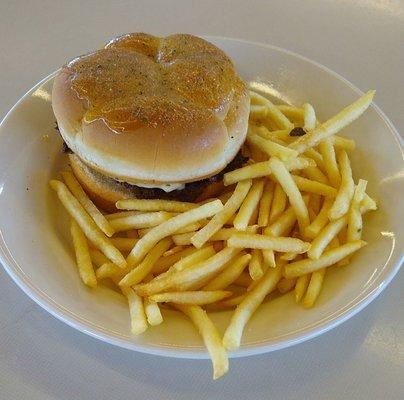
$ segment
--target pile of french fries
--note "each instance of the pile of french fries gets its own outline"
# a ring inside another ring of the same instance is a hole
[[[366,192],[367,181],[361,179],[354,181],[348,154],[355,149],[355,141],[335,135],[362,114],[371,103],[375,91],[370,91],[323,124],[318,121],[314,108],[309,103],[299,107],[276,105],[256,92],[250,92],[251,108],[247,140],[243,150],[250,157],[246,165],[224,175],[225,190],[218,198],[196,203],[161,200],[126,199],[115,203],[119,213],[105,214],[93,204],[71,172],[62,172],[62,181],[52,180],[50,184],[71,216],[71,231],[79,274],[84,284],[92,288],[105,279],[112,280],[128,301],[132,333],[137,334],[163,322],[161,306],[175,308],[190,318],[202,337],[212,360],[215,380],[228,371],[227,350],[237,349],[240,345],[244,328],[252,315],[269,294],[293,292],[296,302],[307,308],[313,306],[320,293],[328,266],[346,266],[354,253],[366,244],[361,238],[363,213],[377,208],[375,202]],[[208,312],[234,309],[232,318],[222,338],[209,317]]]

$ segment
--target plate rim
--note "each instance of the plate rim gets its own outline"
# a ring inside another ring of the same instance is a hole
[[[200,347],[181,347],[165,346],[161,343],[157,345],[141,344],[130,342],[109,331],[90,323],[90,327],[84,322],[83,318],[75,316],[71,311],[65,309],[36,287],[27,280],[23,271],[13,257],[7,246],[0,228],[0,261],[7,273],[21,290],[31,299],[50,314],[67,325],[94,338],[116,346],[143,353],[175,358],[202,359],[209,359],[208,352]],[[238,350],[229,352],[229,358],[235,358],[262,354],[292,346],[314,338],[336,327],[355,315],[369,304],[388,286],[399,270],[404,260],[404,254],[396,254],[399,250],[394,251],[394,247],[380,273],[381,275],[388,265],[387,275],[380,284],[367,293],[359,300],[354,299],[343,308],[338,317],[329,316],[323,321],[316,323],[306,334],[293,333],[291,338],[285,337],[272,343],[258,342],[242,346]],[[319,62],[310,59],[293,51],[269,44],[235,38],[207,35],[201,35],[208,40],[234,42],[274,50],[298,58],[319,68],[346,84],[349,88],[359,95],[363,95],[363,92],[347,79]],[[59,69],[43,78],[23,95],[4,116],[0,123],[0,141],[2,136],[3,126],[15,110],[39,87],[51,80],[57,73]],[[378,105],[372,102],[371,106],[387,126],[395,139],[404,159],[403,140],[394,125]]]

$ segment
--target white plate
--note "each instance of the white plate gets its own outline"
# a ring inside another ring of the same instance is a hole
[[[130,334],[127,308],[123,298],[106,288],[100,287],[94,291],[88,289],[80,282],[73,259],[66,214],[48,187],[49,178],[56,177],[64,161],[60,151],[61,141],[55,131],[50,95],[53,78],[52,74],[28,92],[5,117],[0,128],[0,258],[6,270],[24,292],[49,312],[72,327],[107,342],[141,352],[175,357],[206,358],[207,354],[198,335],[187,320],[175,312],[165,312],[165,324],[150,329],[142,336],[134,337]],[[324,288],[315,308],[306,311],[295,304],[291,293],[263,305],[253,317],[246,328],[241,348],[229,355],[234,357],[251,355],[279,349],[306,340],[329,330],[352,316],[372,301],[386,286],[397,272],[402,261],[403,237],[402,222],[404,218],[400,198],[403,192],[403,155],[399,135],[382,111],[373,104],[362,117],[343,132],[345,136],[355,138],[358,150],[352,156],[354,175],[369,180],[369,193],[380,201],[380,210],[365,217],[364,239],[370,243],[356,256],[348,267],[330,269],[326,276]],[[229,39],[209,38],[231,57],[243,78],[268,95],[296,104],[308,101],[316,107],[320,119],[327,118],[358,97],[362,93],[346,80],[323,66],[290,52],[275,47]],[[231,313],[215,313],[212,318],[222,332],[226,326]]]

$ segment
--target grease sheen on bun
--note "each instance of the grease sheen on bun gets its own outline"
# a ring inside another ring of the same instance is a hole
[[[69,147],[82,161],[93,169],[107,176],[130,183],[175,183],[197,181],[218,173],[235,157],[245,139],[248,123],[249,99],[246,87],[237,74],[231,61],[221,50],[203,39],[190,35],[180,34],[159,38],[147,34],[135,33],[116,38],[99,51],[74,59],[63,67],[55,78],[52,96],[52,104],[61,135]]]

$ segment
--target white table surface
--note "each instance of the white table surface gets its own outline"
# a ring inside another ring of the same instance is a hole
[[[26,296],[1,269],[0,274],[0,399],[161,399],[367,399],[402,399],[404,395],[404,335],[403,300],[404,274],[400,272],[381,296],[359,314],[341,326],[318,338],[291,348],[261,356],[232,360],[229,375],[217,382],[212,382],[209,362],[160,358],[132,352],[103,343],[76,331],[49,315]],[[269,43],[295,51],[327,66],[341,74],[363,90],[377,88],[376,101],[400,131],[404,126],[404,89],[402,81],[404,68],[404,2],[399,0],[360,0],[194,1],[96,1],[2,0],[0,10],[0,115],[4,115],[20,96],[38,81],[72,57],[97,48],[114,35],[134,31],[144,31],[159,34],[182,32],[233,37]]]

